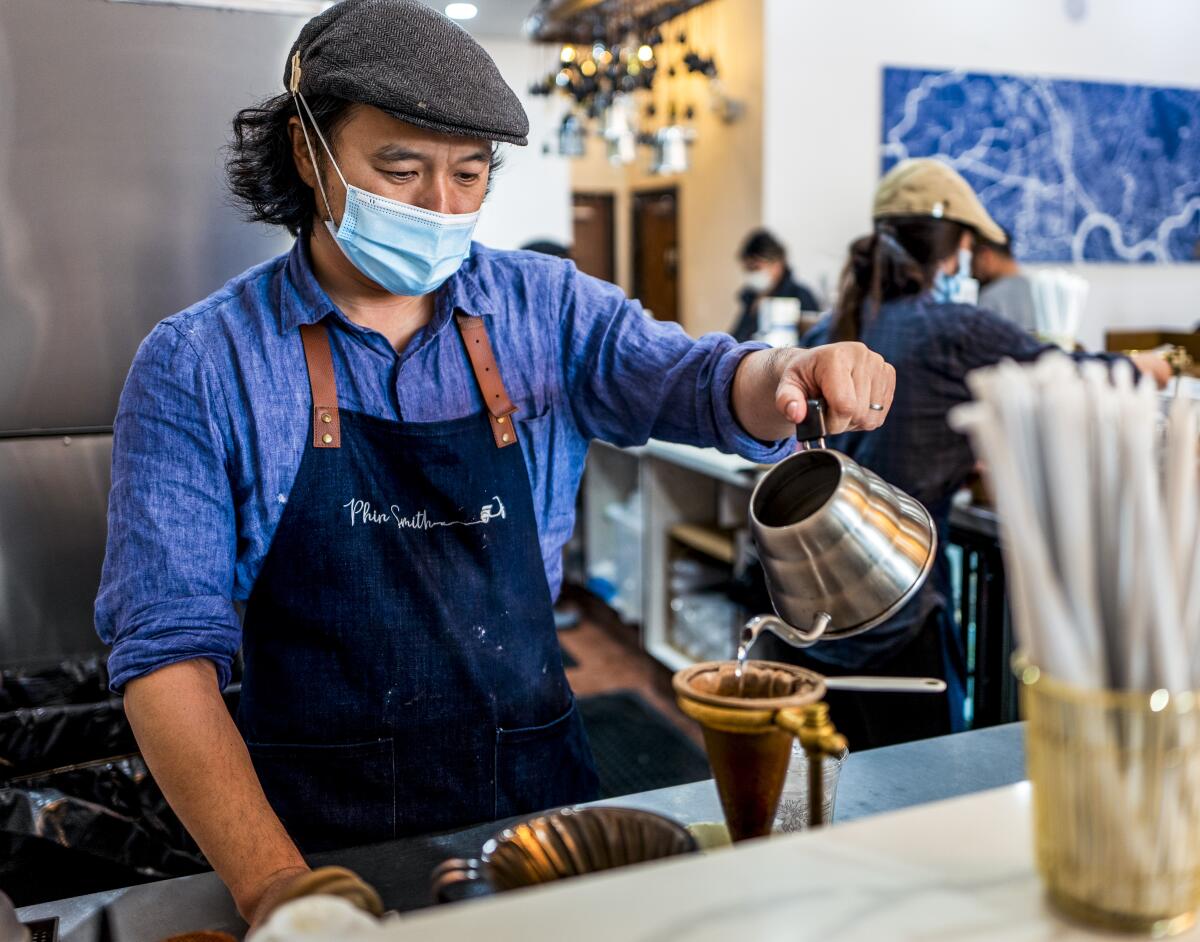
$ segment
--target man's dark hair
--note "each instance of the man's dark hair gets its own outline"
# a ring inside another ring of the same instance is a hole
[[[310,229],[316,210],[315,193],[299,175],[294,161],[289,121],[298,112],[290,94],[281,94],[238,112],[233,122],[233,138],[227,148],[226,171],[231,192],[247,220],[282,226],[295,236]],[[305,96],[312,115],[330,147],[334,147],[337,132],[357,105],[345,99],[327,95]],[[328,160],[305,111],[304,117],[318,166],[328,187]],[[489,192],[494,174],[502,165],[497,146],[492,145],[488,184]]]
[[[743,260],[754,259],[760,259],[768,261],[786,261],[786,250],[783,244],[771,233],[765,229],[758,229],[751,232],[745,239],[739,252],[739,259]]]

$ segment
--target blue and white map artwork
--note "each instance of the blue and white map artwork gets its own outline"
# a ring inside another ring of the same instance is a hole
[[[1029,261],[1176,262],[1200,260],[1200,88],[1192,90],[951,71],[885,68],[883,76],[883,171],[903,158],[941,155],[967,177],[994,218],[1013,234],[1016,256]]]

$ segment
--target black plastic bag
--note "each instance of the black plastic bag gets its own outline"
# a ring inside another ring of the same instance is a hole
[[[0,888],[21,905],[209,870],[202,854],[169,807],[139,756],[127,756],[15,779],[0,788]]]
[[[124,712],[122,701],[114,698],[97,703],[22,709],[0,714],[0,783],[15,777],[31,775],[60,767],[87,763],[136,752],[136,743]]]
[[[0,670],[0,838],[0,888],[21,906],[209,870],[202,854],[166,802],[140,756],[120,698],[112,697],[103,655],[48,666]],[[227,706],[235,715],[241,684],[233,684],[223,692]]]
[[[108,674],[105,655],[98,654],[80,659],[69,660],[47,665],[0,669],[0,713],[29,708],[103,702],[111,697],[108,687]]]

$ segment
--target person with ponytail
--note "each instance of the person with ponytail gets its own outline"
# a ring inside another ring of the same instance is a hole
[[[966,377],[972,370],[1004,360],[1032,361],[1050,349],[1014,324],[974,304],[978,287],[971,277],[971,251],[976,238],[999,242],[1005,237],[963,177],[939,159],[915,159],[896,164],[881,181],[875,195],[872,232],[852,242],[833,311],[801,340],[805,347],[836,341],[859,341],[896,366],[897,386],[889,421],[877,431],[836,435],[829,443],[923,503],[932,513],[938,529],[939,555],[929,579],[912,601],[887,623],[854,638],[820,644],[798,655],[804,662],[826,674],[863,673],[943,677],[949,685],[947,696],[886,694],[863,697],[839,691],[828,694],[834,721],[855,750],[947,733],[963,728],[965,664],[950,602],[950,567],[945,551],[952,498],[973,473],[976,463],[967,440],[950,429],[946,415],[954,405],[970,400]],[[1164,385],[1170,374],[1164,361],[1153,354],[1134,357],[1136,367]]]

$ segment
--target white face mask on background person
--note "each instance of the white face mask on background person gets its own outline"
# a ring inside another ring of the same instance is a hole
[[[972,253],[970,249],[963,248],[958,250],[958,267],[955,274],[949,275],[939,269],[936,275],[932,291],[935,301],[945,303],[977,304],[979,292],[979,282],[971,277],[972,261]]]
[[[765,293],[774,287],[774,280],[770,272],[765,269],[755,269],[746,273],[743,279],[743,287],[760,295]]]
[[[341,172],[303,97],[298,96],[313,123],[317,135],[346,191],[342,220],[337,226],[331,219],[324,221],[327,229],[349,261],[367,277],[394,296],[421,296],[435,291],[458,270],[470,252],[473,232],[480,213],[444,214],[390,199],[348,184]],[[325,208],[332,215],[302,115],[301,124]]]

